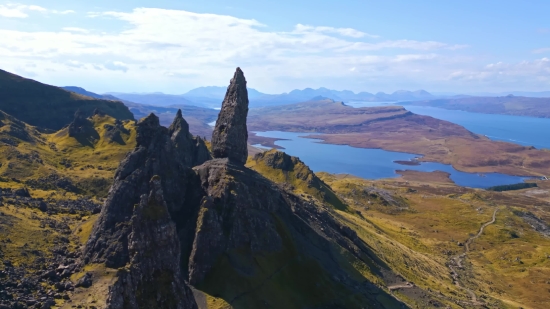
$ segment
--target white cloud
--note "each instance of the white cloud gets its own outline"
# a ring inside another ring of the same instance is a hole
[[[520,85],[527,80],[531,83],[550,86],[550,59],[546,57],[540,59],[536,59],[532,61],[522,61],[514,64],[501,62],[488,64],[481,68],[470,70],[458,70],[450,74],[448,78],[455,81],[471,81],[483,83],[499,83],[505,85]]]
[[[109,70],[116,71],[121,71],[126,72],[128,71],[128,67],[125,63],[118,61],[108,61],[102,66],[105,68]]]
[[[66,14],[75,13],[75,11],[71,10],[57,11],[59,10],[49,10],[43,7],[36,5],[26,5],[22,4],[8,3],[9,4],[0,5],[0,17],[17,18],[25,18],[29,17],[28,13],[33,11],[36,12],[46,13],[59,14],[65,15]]]
[[[50,10],[49,12],[56,14],[60,14],[63,15],[77,13],[73,10],[65,10],[61,11],[57,10]]]
[[[205,14],[176,10],[137,8],[130,12],[96,12],[87,14],[92,22],[108,23],[110,19],[126,22],[120,30],[106,33],[68,26],[57,32],[50,31],[30,32],[0,29],[0,67],[18,69],[30,60],[37,64],[36,73],[60,84],[73,83],[75,78],[95,78],[97,83],[129,90],[180,92],[191,87],[205,85],[224,85],[236,66],[242,66],[253,86],[269,91],[276,92],[304,86],[333,86],[326,81],[342,80],[342,84],[348,82],[379,85],[411,81],[417,84],[459,78],[460,74],[471,75],[479,71],[455,52],[467,46],[433,41],[375,39],[379,37],[356,29],[305,25],[299,24],[288,31],[272,31],[265,25],[255,19],[243,19],[225,15]]]
[[[63,27],[62,30],[65,31],[69,32],[84,33],[89,33],[89,30],[81,28],[75,27]]]
[[[541,48],[533,50],[533,53],[537,54],[544,53],[550,53],[550,47],[546,48]]]
[[[4,5],[0,5],[0,16],[4,17],[15,18],[26,18],[29,16],[26,12],[33,11],[45,12],[48,11],[44,8],[39,6],[33,5],[11,4],[6,4]]]
[[[314,32],[334,34],[338,34],[342,36],[356,38],[366,37],[375,38],[379,38],[379,36],[366,33],[355,29],[349,28],[338,28],[322,26],[317,26],[317,27],[306,25],[298,24],[295,28],[295,32],[298,33]]]

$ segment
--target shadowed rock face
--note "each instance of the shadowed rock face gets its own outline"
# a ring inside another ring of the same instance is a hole
[[[148,195],[142,195],[140,203],[136,207],[130,222],[131,232],[128,237],[129,243],[129,250],[131,258],[129,265],[118,273],[119,280],[111,287],[107,304],[109,309],[135,308],[192,309],[197,307],[190,288],[180,280],[180,245],[175,224],[172,220],[164,198],[160,178],[155,175],[150,183],[151,191]]]
[[[90,120],[87,119],[87,118],[82,111],[79,110],[75,113],[73,123],[72,121],[68,127],[68,133],[70,137],[76,137],[83,134],[86,135],[91,134],[91,131],[95,131],[94,127]]]
[[[69,124],[68,129],[68,135],[74,138],[84,145],[91,145],[100,138],[91,121],[87,119],[85,115],[81,110],[77,110],[74,116],[74,120]]]
[[[212,136],[212,152],[214,158],[228,158],[234,162],[244,164],[247,159],[247,143],[248,135],[246,123],[246,119],[248,114],[248,105],[249,103],[245,77],[241,69],[237,68],[228,88]]]
[[[111,288],[108,297],[108,308],[175,308],[179,309],[196,308],[196,303],[186,283],[180,266],[182,249],[179,239],[188,239],[190,233],[194,232],[194,224],[188,220],[194,217],[194,209],[189,206],[197,204],[195,196],[200,193],[187,188],[195,182],[196,176],[191,167],[211,158],[204,142],[198,137],[191,136],[187,124],[179,112],[170,128],[161,127],[158,117],[152,114],[137,123],[137,146],[121,163],[115,175],[115,179],[101,213],[84,250],[84,263],[103,263],[110,268],[124,268],[117,273],[118,280]]]
[[[185,130],[184,121],[179,113],[170,129],[160,126],[158,117],[152,114],[137,123],[137,147],[121,163],[116,173],[114,182],[97,223],[85,249],[85,262],[104,262],[108,267],[119,268],[129,262],[128,243],[128,236],[130,229],[128,223],[134,212],[134,205],[139,204],[141,194],[146,194],[151,190],[149,180],[156,175],[160,176],[165,201],[171,214],[186,214],[187,210],[185,206],[188,197],[193,195],[187,194],[187,185],[195,176],[191,169],[193,165],[203,163],[208,157],[208,151],[201,138],[194,138]],[[193,155],[200,153],[200,157]]]
[[[204,140],[198,137],[193,137],[189,131],[189,125],[183,117],[180,109],[178,111],[173,123],[171,125],[168,130],[170,135],[171,140],[178,154],[177,155],[182,158],[188,165],[193,166],[201,164],[211,158],[206,146]]]

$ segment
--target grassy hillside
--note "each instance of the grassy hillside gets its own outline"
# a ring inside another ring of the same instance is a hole
[[[101,198],[105,196],[120,161],[135,145],[135,130],[133,121],[120,122],[109,116],[96,115],[88,119],[96,138],[90,143],[84,144],[68,134],[68,127],[51,134],[42,133],[35,127],[22,122],[7,114],[0,111],[0,155],[2,162],[0,169],[0,176],[6,183],[16,187],[28,187],[34,190],[41,190],[41,194],[68,195],[89,195]],[[115,138],[114,131],[119,131]],[[118,125],[122,130],[117,129]]]
[[[9,275],[0,277],[0,285],[3,291],[15,299],[19,299],[23,309],[27,299],[35,299],[44,304],[44,299],[54,301],[57,306],[69,308],[83,299],[96,299],[107,292],[101,280],[111,278],[105,271],[82,269],[75,262],[79,256],[81,247],[88,238],[110,185],[119,162],[135,145],[135,130],[133,121],[120,122],[109,116],[96,115],[88,119],[98,138],[91,144],[84,145],[68,135],[68,128],[49,134],[42,133],[36,128],[0,111],[0,256]],[[100,291],[92,296],[89,290],[75,285],[85,272],[92,272],[98,281],[94,288]],[[123,127],[118,138],[113,139],[112,127]],[[63,275],[64,267],[69,269],[70,273]],[[55,291],[55,298],[48,292]],[[70,298],[73,303],[66,303]]]
[[[508,192],[492,192],[459,187],[445,181],[447,175],[415,175],[407,175],[400,179],[370,181],[347,175],[309,174],[304,163],[275,150],[271,150],[248,160],[247,165],[268,178],[304,196],[322,201],[322,190],[312,184],[311,179],[318,178],[326,190],[330,190],[345,208],[334,208],[334,214],[341,222],[355,231],[360,239],[372,250],[372,257],[355,265],[361,275],[385,288],[412,307],[425,308],[443,307],[456,308],[475,308],[481,306],[489,308],[545,308],[550,299],[546,290],[550,271],[550,203],[545,200],[546,195],[533,195],[534,188]],[[310,182],[296,176],[307,173]],[[546,183],[540,180],[539,187],[546,188]]]
[[[101,100],[81,95],[53,86],[48,85],[29,79],[24,78],[8,72],[0,70],[0,109],[18,119],[34,126],[54,130],[58,130],[71,122],[77,109],[81,111],[87,116],[91,116],[95,109],[99,109],[104,113],[114,118],[122,120],[134,120],[133,115],[123,103],[116,101]]]
[[[272,150],[260,153],[248,159],[247,166],[263,175],[265,177],[277,183],[290,189],[304,197],[314,198],[322,204],[326,203],[339,210],[345,210],[349,207],[339,199],[334,193],[331,188],[318,178],[309,168],[306,164],[295,157],[292,157],[283,152],[272,149]]]
[[[492,308],[545,308],[550,301],[547,285],[550,272],[550,244],[548,224],[550,220],[549,203],[538,200],[518,191],[505,193],[468,189],[450,185],[405,180],[369,181],[349,176],[337,176],[321,173],[321,179],[331,186],[336,193],[362,216],[358,217],[342,211],[342,215],[361,238],[373,248],[378,256],[409,281],[427,291],[433,291],[443,299],[452,300],[467,308],[482,305]],[[377,198],[365,193],[371,190],[382,191],[405,202],[408,207],[397,207],[390,204],[380,204]],[[478,233],[482,225],[490,222],[496,210],[495,222],[487,225],[478,238],[473,239],[467,251],[465,243]],[[408,298],[410,294],[407,287],[395,290],[401,297]],[[465,253],[458,266],[452,260]],[[453,278],[450,266],[456,270],[458,278]]]

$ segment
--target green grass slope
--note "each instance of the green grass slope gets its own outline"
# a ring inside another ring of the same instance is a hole
[[[135,145],[136,132],[133,121],[127,121],[121,122],[109,116],[103,115],[98,115],[88,118],[91,128],[98,138],[91,143],[81,143],[78,139],[69,136],[67,127],[57,132],[49,134],[42,133],[36,128],[0,111],[0,184],[4,187],[27,187],[31,189],[41,191],[40,195],[47,194],[77,196],[84,195],[95,196],[99,198],[104,197],[111,184],[114,173],[119,163],[124,157]]]
[[[298,158],[290,156],[283,152],[273,149],[265,152],[256,154],[253,158],[248,159],[247,166],[263,175],[265,177],[277,183],[288,187],[293,191],[305,197],[313,197],[322,203],[326,203],[340,210],[345,210],[349,207],[339,199],[334,193],[331,188],[316,176],[307,165]]]

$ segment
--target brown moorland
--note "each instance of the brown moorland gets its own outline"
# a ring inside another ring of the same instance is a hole
[[[408,281],[439,296],[441,300],[450,299],[462,308],[546,308],[549,301],[548,287],[550,271],[550,248],[548,223],[550,219],[548,211],[550,204],[526,195],[519,191],[497,192],[465,188],[449,184],[435,183],[428,179],[407,180],[403,178],[371,181],[348,175],[337,175],[318,173],[319,178],[330,186],[337,196],[350,205],[360,216],[356,217],[348,213],[340,212],[357,234],[375,249],[377,255],[390,265]],[[399,198],[406,202],[406,206],[381,203],[374,195],[364,193],[373,191]],[[403,299],[414,299],[405,285],[393,291]],[[458,265],[452,260],[463,254]],[[419,302],[419,308],[432,307]],[[487,224],[477,238],[473,237]],[[467,251],[465,243],[472,238]],[[496,221],[491,220],[494,213]]]
[[[385,150],[412,153],[423,155],[419,160],[451,164],[459,171],[481,173],[496,172],[524,176],[541,176],[550,174],[550,151],[537,149],[509,143],[492,141],[484,136],[473,133],[461,126],[431,117],[414,114],[399,106],[367,108],[353,108],[342,103],[328,100],[303,103],[250,110],[248,125],[250,131],[264,131],[268,130],[323,133],[323,135],[310,134],[306,137],[320,139],[326,143],[352,146],[362,148],[380,148]],[[274,145],[272,140],[264,140],[264,145]],[[255,142],[259,143],[261,138],[255,136]]]

